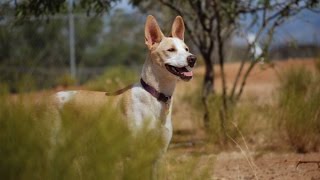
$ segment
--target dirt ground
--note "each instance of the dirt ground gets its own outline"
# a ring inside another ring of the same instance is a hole
[[[218,154],[216,160],[214,168],[214,179],[241,179],[245,180],[254,179],[266,179],[289,180],[320,180],[320,164],[313,163],[301,164],[297,167],[297,163],[300,161],[307,161],[320,160],[320,154],[316,153],[303,154],[287,153],[267,153],[261,156],[254,158],[251,162],[247,159],[247,155],[245,155],[239,152],[225,152]]]
[[[300,161],[320,161],[320,153],[297,154],[289,151],[287,152],[275,152],[269,151],[261,153],[256,152],[253,148],[249,150],[253,152],[249,152],[243,153],[239,150],[235,149],[228,152],[225,152],[214,154],[215,160],[213,170],[213,175],[212,179],[245,179],[243,180],[256,179],[303,180],[320,180],[320,164],[314,163],[300,164],[297,168],[297,163]],[[314,69],[314,62],[311,58],[304,60],[294,60],[278,61],[274,63],[272,67],[265,64],[258,64],[254,69],[249,77],[244,91],[243,98],[254,97],[261,103],[268,103],[271,99],[271,94],[275,91],[278,84],[279,74],[290,67],[295,67],[304,66],[310,69]],[[179,105],[179,112],[174,113],[174,118],[177,117],[178,121],[173,120],[175,132],[192,132],[195,124],[189,117],[187,108],[183,105]],[[226,76],[228,84],[228,90],[230,90],[239,65],[239,63],[231,63],[225,65]],[[180,83],[177,89],[179,97],[179,94],[193,90],[195,87],[192,83],[184,84]],[[175,134],[173,138],[173,143],[169,152],[180,151],[187,153],[189,149],[183,149],[178,150],[174,147],[180,146],[175,141]],[[216,89],[220,90],[221,84],[221,78],[216,75]],[[195,75],[201,76],[204,72],[204,68],[197,68],[195,71]],[[188,144],[184,144],[190,148],[192,145],[192,139]],[[217,72],[219,72],[218,67],[215,67]],[[176,101],[174,106],[177,106]],[[247,68],[248,64],[244,67]]]

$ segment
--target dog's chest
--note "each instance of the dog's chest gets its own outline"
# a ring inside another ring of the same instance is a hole
[[[132,122],[133,128],[142,128],[146,126],[146,127],[151,128],[159,128],[159,126],[169,131],[172,131],[171,122],[171,108],[170,104],[167,105],[161,102],[160,102],[153,97],[147,92],[143,89],[139,87],[136,87],[132,89],[131,97],[132,99],[130,107],[127,109],[131,112],[128,112],[129,118]]]

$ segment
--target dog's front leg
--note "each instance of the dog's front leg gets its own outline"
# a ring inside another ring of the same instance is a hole
[[[153,161],[152,168],[152,173],[151,171],[152,175],[151,173],[152,180],[164,179],[159,177],[161,177],[162,168],[161,167],[163,164],[164,151],[160,153],[159,154],[155,160]]]
[[[171,128],[170,130],[166,128],[165,127],[165,132],[167,132],[163,134],[164,142],[163,146],[159,152],[158,153],[154,161],[153,160],[152,168],[152,172],[151,176],[153,180],[162,179],[166,179],[168,178],[161,176],[165,173],[163,173],[165,162],[165,154],[167,151],[170,142],[171,140],[172,132]]]

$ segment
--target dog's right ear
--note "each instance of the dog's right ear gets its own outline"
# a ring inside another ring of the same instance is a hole
[[[154,44],[160,42],[164,36],[156,20],[152,15],[148,15],[145,26],[145,42],[149,49],[151,49]]]

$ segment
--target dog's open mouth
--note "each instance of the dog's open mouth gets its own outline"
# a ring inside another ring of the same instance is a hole
[[[191,79],[192,79],[193,75],[192,68],[188,66],[184,67],[177,67],[167,64],[165,65],[168,71],[175,75],[179,77],[183,80],[188,81]]]

